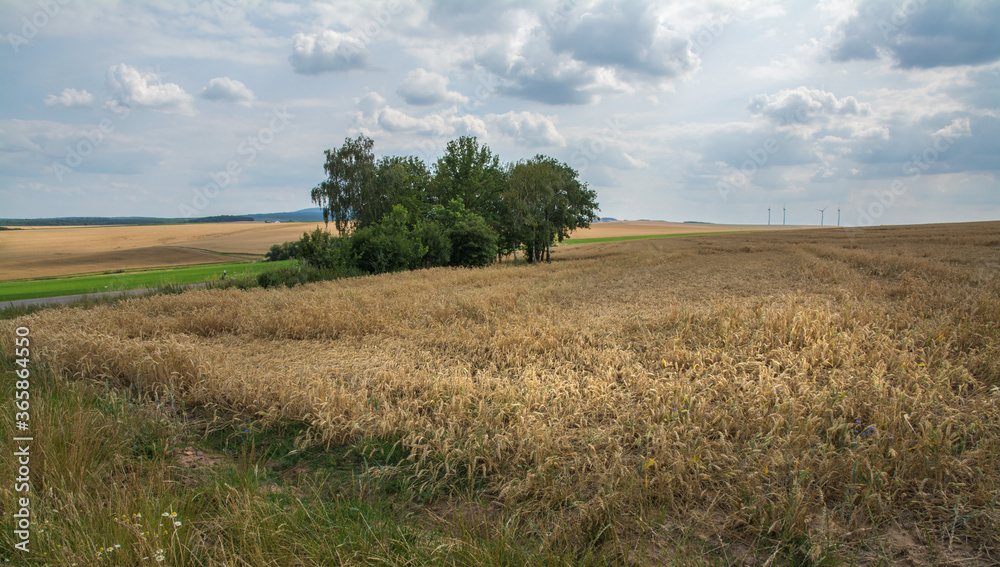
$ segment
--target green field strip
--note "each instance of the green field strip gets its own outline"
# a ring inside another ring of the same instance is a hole
[[[225,270],[228,278],[247,276],[254,276],[262,271],[290,265],[292,260],[279,262],[271,262],[216,264],[188,267],[113,274],[0,282],[0,301],[9,301],[124,290],[154,288],[169,286],[218,281]]]

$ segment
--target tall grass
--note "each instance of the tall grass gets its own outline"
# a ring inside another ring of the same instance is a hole
[[[266,423],[303,422],[310,426],[300,443],[330,448],[370,440],[398,441],[408,460],[378,469],[379,478],[406,478],[420,493],[470,492],[502,508],[506,519],[550,550],[606,549],[621,562],[643,561],[614,551],[641,541],[651,563],[670,559],[663,550],[691,545],[715,549],[725,562],[741,553],[753,560],[781,559],[789,564],[851,561],[883,552],[922,559],[989,561],[997,552],[1000,439],[1000,265],[994,224],[842,232],[762,233],[585,245],[560,250],[552,265],[500,266],[482,270],[439,269],[314,284],[287,290],[210,290],[132,300],[86,310],[47,311],[0,323],[0,337],[8,350],[15,325],[30,325],[42,358],[63,378],[179,395],[185,404],[231,412]],[[897,550],[900,533],[918,544]]]

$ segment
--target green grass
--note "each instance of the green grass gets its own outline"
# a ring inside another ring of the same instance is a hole
[[[30,368],[31,536],[29,553],[15,549],[14,522],[11,513],[0,514],[0,563],[40,567],[47,565],[171,566],[272,565],[314,567],[333,565],[608,565],[623,553],[623,548],[585,543],[578,547],[548,544],[517,517],[487,518],[483,501],[475,494],[462,495],[446,489],[422,495],[402,450],[393,441],[372,439],[348,445],[302,449],[295,439],[305,432],[301,424],[248,420],[188,406],[168,391],[115,390],[103,384],[60,379],[42,365],[31,364]],[[0,406],[0,451],[9,455],[16,451],[13,403]],[[0,460],[0,475],[11,480],[0,487],[0,510],[13,510],[19,492],[14,492],[15,458]],[[14,400],[15,367],[7,355],[0,352],[0,399]],[[204,457],[194,466],[180,462],[181,453]]]
[[[262,271],[291,266],[294,261],[276,262],[236,263],[202,265],[137,272],[66,277],[30,280],[23,280],[0,282],[0,301],[7,301],[124,290],[154,288],[215,281],[219,281],[225,269],[228,278],[255,276]]]

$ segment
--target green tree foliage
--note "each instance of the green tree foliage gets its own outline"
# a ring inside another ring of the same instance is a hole
[[[475,137],[464,136],[447,143],[444,155],[435,163],[435,173],[431,187],[431,204],[447,205],[451,200],[458,200],[468,209],[477,213],[494,226],[501,220],[499,198],[504,189],[506,178],[506,174],[497,156],[486,145],[480,146]]]
[[[332,219],[339,234],[347,234],[352,228],[351,221],[356,221],[356,227],[362,228],[376,221],[382,216],[377,213],[383,208],[377,187],[377,168],[372,150],[374,141],[361,134],[357,139],[346,139],[344,145],[338,149],[325,151],[326,161],[324,168],[329,177],[311,191],[312,201],[323,208],[324,219],[327,223]]]
[[[552,243],[566,239],[574,229],[588,227],[597,217],[596,193],[579,180],[578,171],[550,157],[540,155],[504,167],[486,144],[481,146],[475,137],[461,137],[450,142],[431,172],[420,158],[391,156],[374,159],[372,139],[362,136],[346,139],[342,148],[325,151],[327,179],[311,191],[313,200],[323,208],[326,221],[333,220],[340,234],[356,231],[349,239],[349,255],[338,240],[316,241],[315,234],[299,242],[299,255],[312,254],[310,263],[336,261],[375,273],[420,267],[486,265],[496,257],[523,249],[529,262],[549,260]]]
[[[430,209],[430,189],[432,181],[431,173],[422,160],[413,156],[387,156],[378,161],[377,179],[378,191],[382,197],[378,207],[379,219],[390,213],[394,205],[403,205],[410,214],[409,223],[414,226]]]
[[[418,232],[410,228],[408,224],[409,212],[401,205],[396,205],[380,222],[374,225],[356,230],[350,237],[350,252],[354,265],[361,270],[375,274],[418,268],[428,249],[421,243]]]
[[[416,230],[417,235],[421,243],[426,249],[424,256],[421,262],[422,267],[428,268],[448,265],[451,259],[452,249],[452,242],[444,228],[439,222],[427,221],[421,223]]]
[[[505,204],[506,227],[502,237],[507,243],[516,242],[523,246],[528,261],[532,262],[550,259],[551,244],[556,241],[562,242],[574,229],[589,227],[591,222],[597,219],[596,193],[578,180],[578,173],[567,165],[549,157],[539,155],[529,160],[523,160],[510,167],[506,189],[502,197]]]
[[[339,268],[345,265],[345,252],[344,239],[332,235],[327,231],[317,228],[311,233],[304,233],[298,244],[298,257],[303,261],[319,269],[328,269]]]
[[[467,267],[478,267],[490,264],[497,254],[497,233],[481,216],[469,210],[457,199],[452,199],[446,208],[438,205],[433,208],[429,216],[433,224],[440,224],[450,243],[450,257],[444,265]]]
[[[279,244],[274,244],[265,255],[265,261],[279,261],[298,258],[298,254],[299,242],[295,241],[290,241]]]

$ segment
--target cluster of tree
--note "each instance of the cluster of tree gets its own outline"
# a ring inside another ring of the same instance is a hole
[[[431,168],[414,156],[391,156],[375,159],[372,139],[361,136],[346,140],[341,148],[326,151],[325,169],[329,177],[312,190],[312,200],[322,208],[325,222],[333,222],[341,238],[319,229],[305,235],[298,241],[273,246],[265,257],[272,262],[297,257],[315,269],[335,273],[379,273],[438,266],[481,267],[523,249],[527,262],[549,260],[552,243],[564,241],[574,229],[586,227],[597,218],[596,194],[578,179],[578,172],[552,158],[541,155],[512,164],[503,164],[487,145],[480,146],[475,137],[462,137],[449,143],[443,156]]]
[[[340,239],[321,229],[303,235],[299,241],[273,245],[265,257],[268,262],[297,258],[315,268],[335,274],[352,273],[380,273],[441,266],[474,267],[489,265],[497,256],[497,234],[482,217],[467,210],[459,200],[453,200],[446,206],[436,205],[420,220],[413,222],[414,216],[404,205],[395,205],[390,212],[377,222],[355,230],[346,237]]]
[[[415,156],[387,156],[376,160],[372,150],[374,141],[364,135],[346,140],[342,148],[325,151],[327,179],[312,190],[312,200],[322,208],[325,221],[334,223],[339,233],[349,235],[352,256],[366,272],[369,266],[397,269],[438,265],[482,265],[522,249],[528,262],[549,260],[552,243],[563,241],[574,229],[587,227],[597,219],[596,194],[578,179],[578,171],[546,155],[503,165],[487,145],[480,146],[475,137],[462,137],[448,143],[444,154],[431,168]]]

